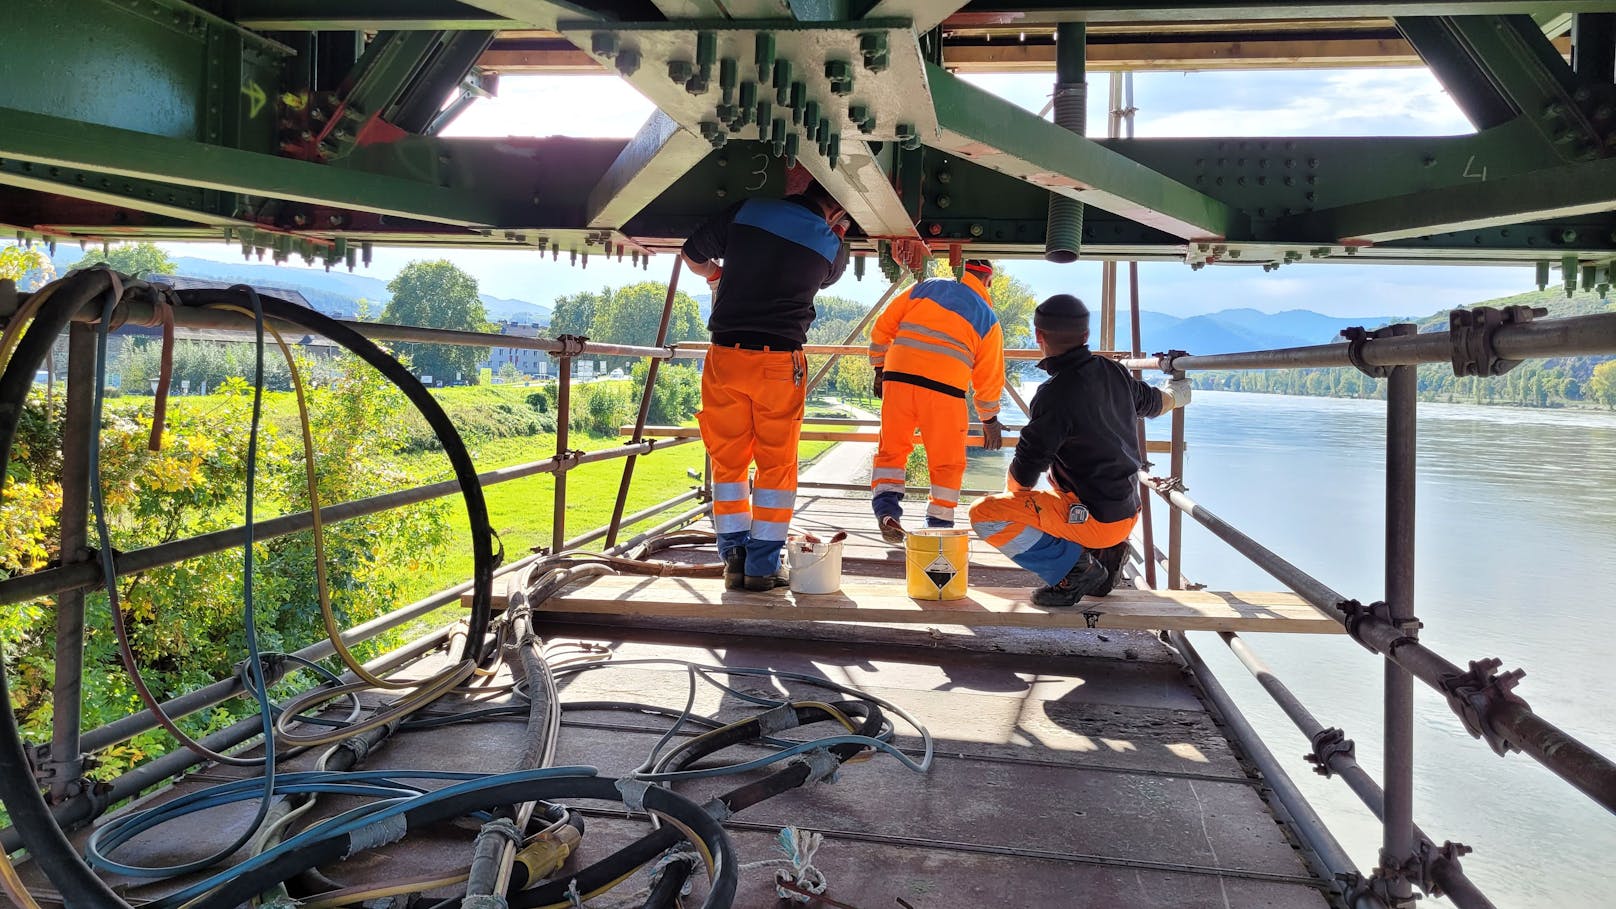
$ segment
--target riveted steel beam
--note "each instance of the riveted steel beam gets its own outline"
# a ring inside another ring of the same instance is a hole
[[[235,21],[245,27],[262,31],[387,31],[410,30],[501,30],[522,28],[526,23],[450,0],[277,0],[236,0]]]
[[[1568,218],[1616,211],[1616,158],[1581,164],[1569,165],[1317,211],[1280,222],[1279,229],[1286,234],[1304,237],[1326,237],[1347,245],[1360,245],[1559,218]]]
[[[983,166],[1186,239],[1222,238],[1237,230],[1241,217],[1229,206],[1084,137],[1076,135],[994,95],[969,84],[929,63],[926,70],[941,133],[933,138],[922,137],[925,143]]]
[[[590,20],[602,18],[598,12],[587,7],[558,0],[460,0],[463,4],[511,21],[519,22],[528,27],[543,29],[554,29],[560,20]]]
[[[1525,14],[1551,16],[1567,13],[1609,11],[1609,0],[1403,0],[1340,2],[1332,0],[1278,0],[1274,2],[1240,2],[1236,0],[1144,0],[1122,3],[1099,0],[972,0],[968,9],[954,18],[989,19],[1011,15],[1038,21],[1127,22],[1304,19],[1338,19],[1364,17],[1431,16],[1474,16]]]
[[[708,141],[684,128],[663,112],[656,111],[623,150],[589,195],[587,224],[594,229],[620,227],[703,160],[713,150]]]
[[[912,20],[915,30],[922,33],[932,30],[968,4],[968,0],[878,0],[866,15],[870,18],[904,18]]]
[[[0,107],[0,159],[19,159],[39,164],[283,200],[332,205],[357,210],[465,226],[492,226],[501,223],[500,201],[462,190],[398,178],[115,128]]]

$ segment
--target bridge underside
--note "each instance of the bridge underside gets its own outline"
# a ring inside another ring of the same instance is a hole
[[[1590,285],[1608,284],[1616,246],[1616,15],[1599,2],[1103,3],[996,0],[599,0],[409,0],[16,0],[0,57],[0,225],[26,240],[98,242],[138,237],[230,241],[248,252],[353,265],[374,244],[483,246],[629,258],[671,250],[701,218],[753,193],[780,193],[799,167],[836,192],[855,217],[854,252],[879,257],[888,239],[921,239],[939,254],[956,248],[1007,256],[1042,254],[1053,194],[1085,204],[1080,236],[1064,238],[1085,257],[1267,265],[1331,260],[1542,263]],[[1476,131],[1453,137],[1090,139],[971,85],[962,73],[1051,71],[1069,82],[1085,71],[1428,65]],[[604,72],[625,79],[659,108],[633,139],[444,139],[439,133],[468,102],[497,91],[500,73]]]

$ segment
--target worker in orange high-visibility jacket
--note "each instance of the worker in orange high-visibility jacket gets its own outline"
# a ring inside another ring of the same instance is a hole
[[[905,469],[917,428],[927,456],[930,485],[927,527],[952,527],[965,469],[969,390],[983,425],[984,448],[997,449],[1002,445],[998,418],[1005,377],[1002,331],[991,305],[992,264],[984,259],[967,260],[960,280],[941,278],[921,281],[894,300],[872,328],[870,349],[876,396],[881,399],[881,429],[871,477],[872,505],[884,540],[902,543],[901,502],[905,485]]]
[[[781,583],[781,553],[793,511],[797,484],[798,446],[805,405],[807,366],[802,349],[815,314],[815,293],[840,279],[849,257],[841,239],[848,225],[843,207],[820,186],[812,183],[802,193],[781,199],[753,198],[733,206],[701,225],[682,247],[684,259],[714,290],[709,328],[712,342],[703,366],[701,411],[696,415],[712,465],[713,516],[727,589],[769,590]],[[749,486],[749,470],[755,462],[757,471]]]

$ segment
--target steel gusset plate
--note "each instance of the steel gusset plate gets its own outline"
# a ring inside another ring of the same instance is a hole
[[[725,138],[772,141],[778,151],[785,138],[772,136],[773,121],[783,121],[786,133],[798,136],[796,154],[800,159],[819,154],[816,132],[822,119],[844,150],[856,140],[889,141],[900,139],[900,124],[914,131],[906,136],[933,137],[939,131],[918,40],[907,19],[881,19],[856,22],[805,23],[729,20],[603,26],[600,22],[560,22],[561,34],[610,69],[615,69],[669,116],[694,133],[711,136],[716,128]],[[726,60],[734,62],[735,82],[728,103],[740,107],[745,82],[769,108],[769,123],[758,123],[756,102],[738,125],[719,110],[725,103],[724,74]],[[776,80],[780,66],[760,67],[759,36],[772,47],[772,60],[790,63],[784,105]],[[800,84],[800,106],[793,106],[792,83]],[[873,70],[867,48],[880,47]],[[802,109],[811,106],[816,115],[810,124]],[[864,117],[855,123],[854,109]]]

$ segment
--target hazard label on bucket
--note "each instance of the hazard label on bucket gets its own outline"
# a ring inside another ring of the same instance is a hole
[[[923,569],[926,575],[940,591],[954,579],[958,572],[954,565],[940,554]]]

